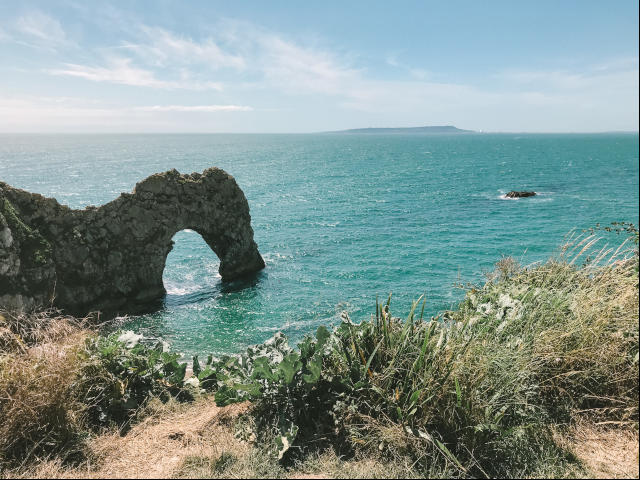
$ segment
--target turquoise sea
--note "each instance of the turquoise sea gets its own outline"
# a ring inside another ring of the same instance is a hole
[[[249,201],[256,240],[268,267],[250,281],[223,285],[217,272],[218,260],[195,231],[176,233],[174,249],[168,257],[164,277],[167,295],[161,312],[123,319],[124,327],[170,341],[173,349],[186,354],[236,352],[281,330],[296,340],[320,324],[336,322],[344,310],[357,322],[374,312],[375,298],[393,293],[393,313],[406,315],[412,300],[425,293],[430,316],[455,304],[463,295],[454,283],[482,282],[483,276],[501,256],[511,255],[525,263],[539,261],[554,253],[569,231],[622,220],[638,223],[639,206],[638,134],[557,135],[494,134],[426,136],[410,135],[0,135],[0,180],[54,198],[74,208],[103,204],[132,189],[136,182],[153,173],[174,168],[186,174],[216,165],[233,174]],[[500,196],[512,189],[540,191],[538,197],[507,201]]]

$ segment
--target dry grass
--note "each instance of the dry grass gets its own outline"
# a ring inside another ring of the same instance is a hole
[[[163,404],[153,402],[149,407],[149,416],[130,430],[126,436],[111,432],[91,439],[86,443],[87,459],[82,465],[67,466],[59,459],[41,462],[26,469],[5,471],[6,478],[286,478],[424,478],[408,460],[391,462],[381,456],[370,455],[344,459],[329,450],[312,455],[286,469],[260,451],[237,439],[234,434],[234,424],[237,416],[247,410],[248,404],[217,407],[212,398],[204,398],[190,404]],[[556,477],[609,478],[638,478],[638,435],[634,430],[617,426],[600,426],[584,422],[555,437],[560,445],[573,452],[586,468],[561,471],[549,464],[550,472],[540,471],[540,476]]]
[[[575,455],[580,462],[585,466],[591,478],[638,478],[639,472],[638,430],[634,427],[617,425],[599,425],[583,421],[571,427],[568,431],[561,434],[556,432],[556,440]]]
[[[188,405],[175,403],[151,405],[151,409],[155,408],[155,412],[134,427],[124,437],[115,431],[98,436],[88,441],[86,446],[88,459],[82,464],[74,467],[64,466],[62,462],[57,460],[42,463],[35,468],[20,472],[23,477],[54,478],[172,478],[180,475],[181,468],[192,458],[216,459],[223,455],[230,455],[241,457],[247,454],[250,448],[235,438],[229,425],[230,420],[246,409],[246,405],[235,405],[223,408],[217,407],[212,399],[205,399]]]
[[[377,478],[423,478],[415,470],[410,461],[400,462],[393,462],[381,457],[371,456],[346,459],[340,457],[332,451],[326,451],[315,456],[308,458],[302,463],[296,465],[294,471],[289,474],[289,478],[352,478],[356,479]]]
[[[76,446],[80,439],[82,406],[72,397],[73,383],[78,371],[77,350],[83,343],[88,333],[77,320],[57,315],[43,314],[32,316],[14,316],[0,311],[0,418],[0,463],[23,464],[39,460],[46,456],[64,451],[67,458],[78,452]]]

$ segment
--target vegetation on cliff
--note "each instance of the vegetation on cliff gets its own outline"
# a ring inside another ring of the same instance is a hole
[[[534,476],[588,476],[593,474],[563,439],[579,425],[601,425],[638,435],[638,247],[594,250],[594,235],[572,240],[560,256],[537,266],[522,267],[510,258],[502,259],[483,286],[468,287],[460,306],[435,318],[424,319],[424,299],[416,301],[404,319],[392,316],[390,299],[377,304],[372,318],[355,324],[347,316],[332,330],[323,327],[292,349],[281,334],[239,356],[193,360],[193,376],[185,379],[185,366],[161,344],[147,344],[132,333],[99,337],[74,319],[53,316],[36,318],[5,316],[0,319],[0,459],[8,472],[24,472],[44,458],[58,458],[68,475],[75,468],[100,468],[100,461],[90,455],[92,442],[115,427],[123,434],[162,402],[195,402],[189,411],[196,419],[211,396],[219,407],[249,401],[243,413],[224,427],[252,451],[247,458],[218,451],[189,457],[170,475],[285,475],[287,468],[307,468],[323,459],[324,468],[342,462],[339,473],[365,459],[388,462],[389,470],[353,471],[352,475],[402,475],[435,477]],[[273,467],[268,473],[250,469],[248,457],[259,458]],[[621,226],[637,243],[637,230]]]
[[[29,268],[44,265],[51,260],[52,253],[50,244],[37,230],[31,228],[21,221],[14,208],[5,197],[0,200],[0,217],[3,217],[6,223],[16,240],[21,243],[24,251],[21,260],[25,264],[24,268]]]

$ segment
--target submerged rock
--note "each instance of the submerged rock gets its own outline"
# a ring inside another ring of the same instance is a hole
[[[529,197],[537,195],[538,194],[534,191],[510,191],[504,196],[507,198],[518,198]]]
[[[116,199],[98,208],[89,206],[83,210],[73,210],[50,198],[15,188],[0,182],[0,308],[25,309],[54,305],[75,314],[84,314],[90,311],[104,310],[128,313],[165,295],[162,277],[166,259],[173,246],[172,236],[179,231],[189,228],[199,233],[221,260],[219,270],[224,282],[264,269],[264,263],[253,237],[247,200],[232,176],[217,168],[210,168],[201,173],[181,174],[176,170],[155,174],[138,183],[132,193],[124,193]]]

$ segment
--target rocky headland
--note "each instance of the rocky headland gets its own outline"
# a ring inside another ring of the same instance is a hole
[[[82,210],[74,210],[50,198],[13,187],[0,181],[0,308],[24,310],[53,305],[76,315],[98,310],[126,313],[160,298],[165,294],[162,278],[166,258],[172,247],[174,234],[184,229],[191,229],[199,233],[221,260],[219,270],[224,281],[230,281],[262,269],[265,265],[253,237],[248,202],[232,176],[218,168],[210,168],[201,173],[181,174],[176,170],[155,174],[138,183],[132,193],[124,193],[116,199],[100,207],[90,206]]]

